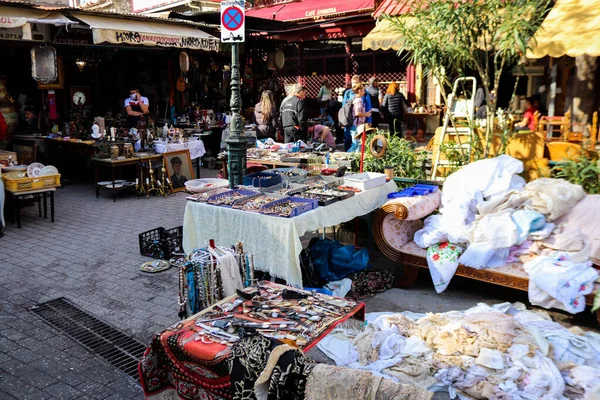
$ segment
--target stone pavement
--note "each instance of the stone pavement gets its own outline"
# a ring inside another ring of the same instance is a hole
[[[64,296],[83,309],[145,343],[149,342],[152,336],[177,320],[177,275],[174,269],[157,274],[144,274],[138,267],[150,259],[139,254],[138,234],[160,226],[171,228],[182,224],[186,195],[181,193],[165,198],[136,199],[133,195],[118,196],[116,204],[106,195],[96,199],[92,185],[71,185],[56,191],[56,223],[38,217],[36,206],[22,210],[22,230],[9,223],[0,245],[0,399],[142,399],[140,386],[125,374],[44,323],[27,309],[32,305]],[[471,283],[462,289],[458,279],[442,296],[436,295],[425,274],[424,283],[411,290],[393,289],[366,302],[368,311],[442,311],[467,308],[481,301],[526,300],[526,295],[505,289],[490,290],[489,285]],[[312,351],[308,355],[322,360],[318,350]]]

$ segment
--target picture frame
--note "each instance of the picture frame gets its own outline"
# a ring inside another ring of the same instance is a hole
[[[195,179],[194,171],[189,150],[187,148],[186,150],[182,150],[164,153],[163,156],[167,177],[173,186],[173,192],[178,192],[187,190],[184,182]]]
[[[17,155],[17,160],[19,164],[23,165],[30,164],[37,161],[37,142],[30,140],[15,139],[13,143],[13,150]]]

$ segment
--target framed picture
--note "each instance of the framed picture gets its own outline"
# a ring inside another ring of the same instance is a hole
[[[37,154],[37,143],[34,141],[15,139],[13,146],[13,150],[17,155],[17,159],[20,165],[30,164],[36,162]]]
[[[184,150],[165,153],[163,154],[167,177],[171,181],[173,188],[173,192],[186,191],[185,182],[189,180],[195,179],[194,172],[190,155],[189,150]]]

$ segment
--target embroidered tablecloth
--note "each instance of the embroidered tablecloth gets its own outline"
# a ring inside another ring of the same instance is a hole
[[[293,218],[284,218],[211,205],[202,203],[188,202],[186,207],[183,228],[183,244],[185,252],[190,253],[195,249],[206,246],[209,239],[215,239],[217,243],[233,243],[243,242],[245,250],[254,254],[255,269],[268,272],[272,275],[286,280],[291,286],[302,286],[302,278],[299,259],[302,248],[300,237],[308,232],[349,221],[358,216],[364,215],[378,208],[387,201],[387,194],[397,191],[397,185],[391,181],[382,186],[361,192],[350,198],[327,206],[318,208]]]
[[[177,151],[186,150],[186,149],[190,151],[190,156],[192,160],[203,157],[202,156],[206,153],[204,144],[202,140],[193,140],[188,142],[180,143],[169,143],[165,145],[165,143],[155,144],[155,149],[156,153],[161,153]]]

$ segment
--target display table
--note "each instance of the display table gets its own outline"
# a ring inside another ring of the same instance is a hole
[[[135,155],[131,158],[121,158],[117,159],[105,158],[106,159],[94,158],[91,161],[94,166],[96,191],[96,199],[99,195],[100,189],[102,186],[97,184],[100,182],[100,168],[110,168],[112,177],[113,188],[115,184],[115,170],[127,166],[136,165],[141,161],[158,160],[162,159],[163,154]],[[132,188],[125,186],[117,189],[109,189],[113,191],[113,201],[116,202],[116,195],[117,191],[129,189]]]
[[[32,196],[38,204],[39,217],[42,217],[42,201],[43,203],[43,215],[46,220],[47,216],[47,199],[50,198],[50,206],[51,222],[54,222],[54,194],[57,188],[49,188],[33,190],[13,192],[13,191],[6,189],[7,201],[11,206],[13,211],[13,218],[16,220],[17,228],[21,228],[20,212],[21,208],[20,201],[25,200],[22,198]]]
[[[255,269],[268,272],[272,275],[286,280],[289,285],[302,286],[302,278],[299,259],[302,248],[300,237],[307,232],[340,224],[371,212],[384,204],[387,200],[387,194],[397,191],[397,185],[391,181],[382,186],[359,193],[350,198],[324,207],[320,207],[294,218],[285,218],[260,214],[195,202],[188,202],[185,211],[183,229],[183,244],[185,252],[190,253],[196,248],[206,247],[209,239],[214,239],[219,243],[230,243],[243,242],[245,250],[255,255]]]
[[[221,307],[226,307],[239,297],[233,295],[183,321],[173,325],[155,337],[139,363],[140,382],[147,398],[159,399],[191,398],[200,399],[231,399],[233,393],[230,360],[236,355],[235,344],[225,343],[217,337],[208,335],[201,325],[208,326],[210,320],[225,319],[224,314],[249,322],[253,321],[244,315],[241,305],[231,311],[221,313]],[[297,321],[297,326],[307,327],[315,332],[314,337],[303,345],[297,345],[304,353],[314,346],[335,327],[352,317],[364,322],[365,305],[348,300],[349,306],[338,313],[326,317],[317,323]],[[282,290],[285,286],[267,282],[260,282],[261,287]],[[277,319],[271,318],[267,322],[285,322],[281,318]],[[317,295],[317,298],[337,299],[327,295]],[[291,300],[291,306],[297,305],[297,300]],[[266,321],[254,320],[254,322],[263,323]],[[261,289],[261,294],[265,295],[266,291]],[[254,361],[249,358],[248,362]]]

